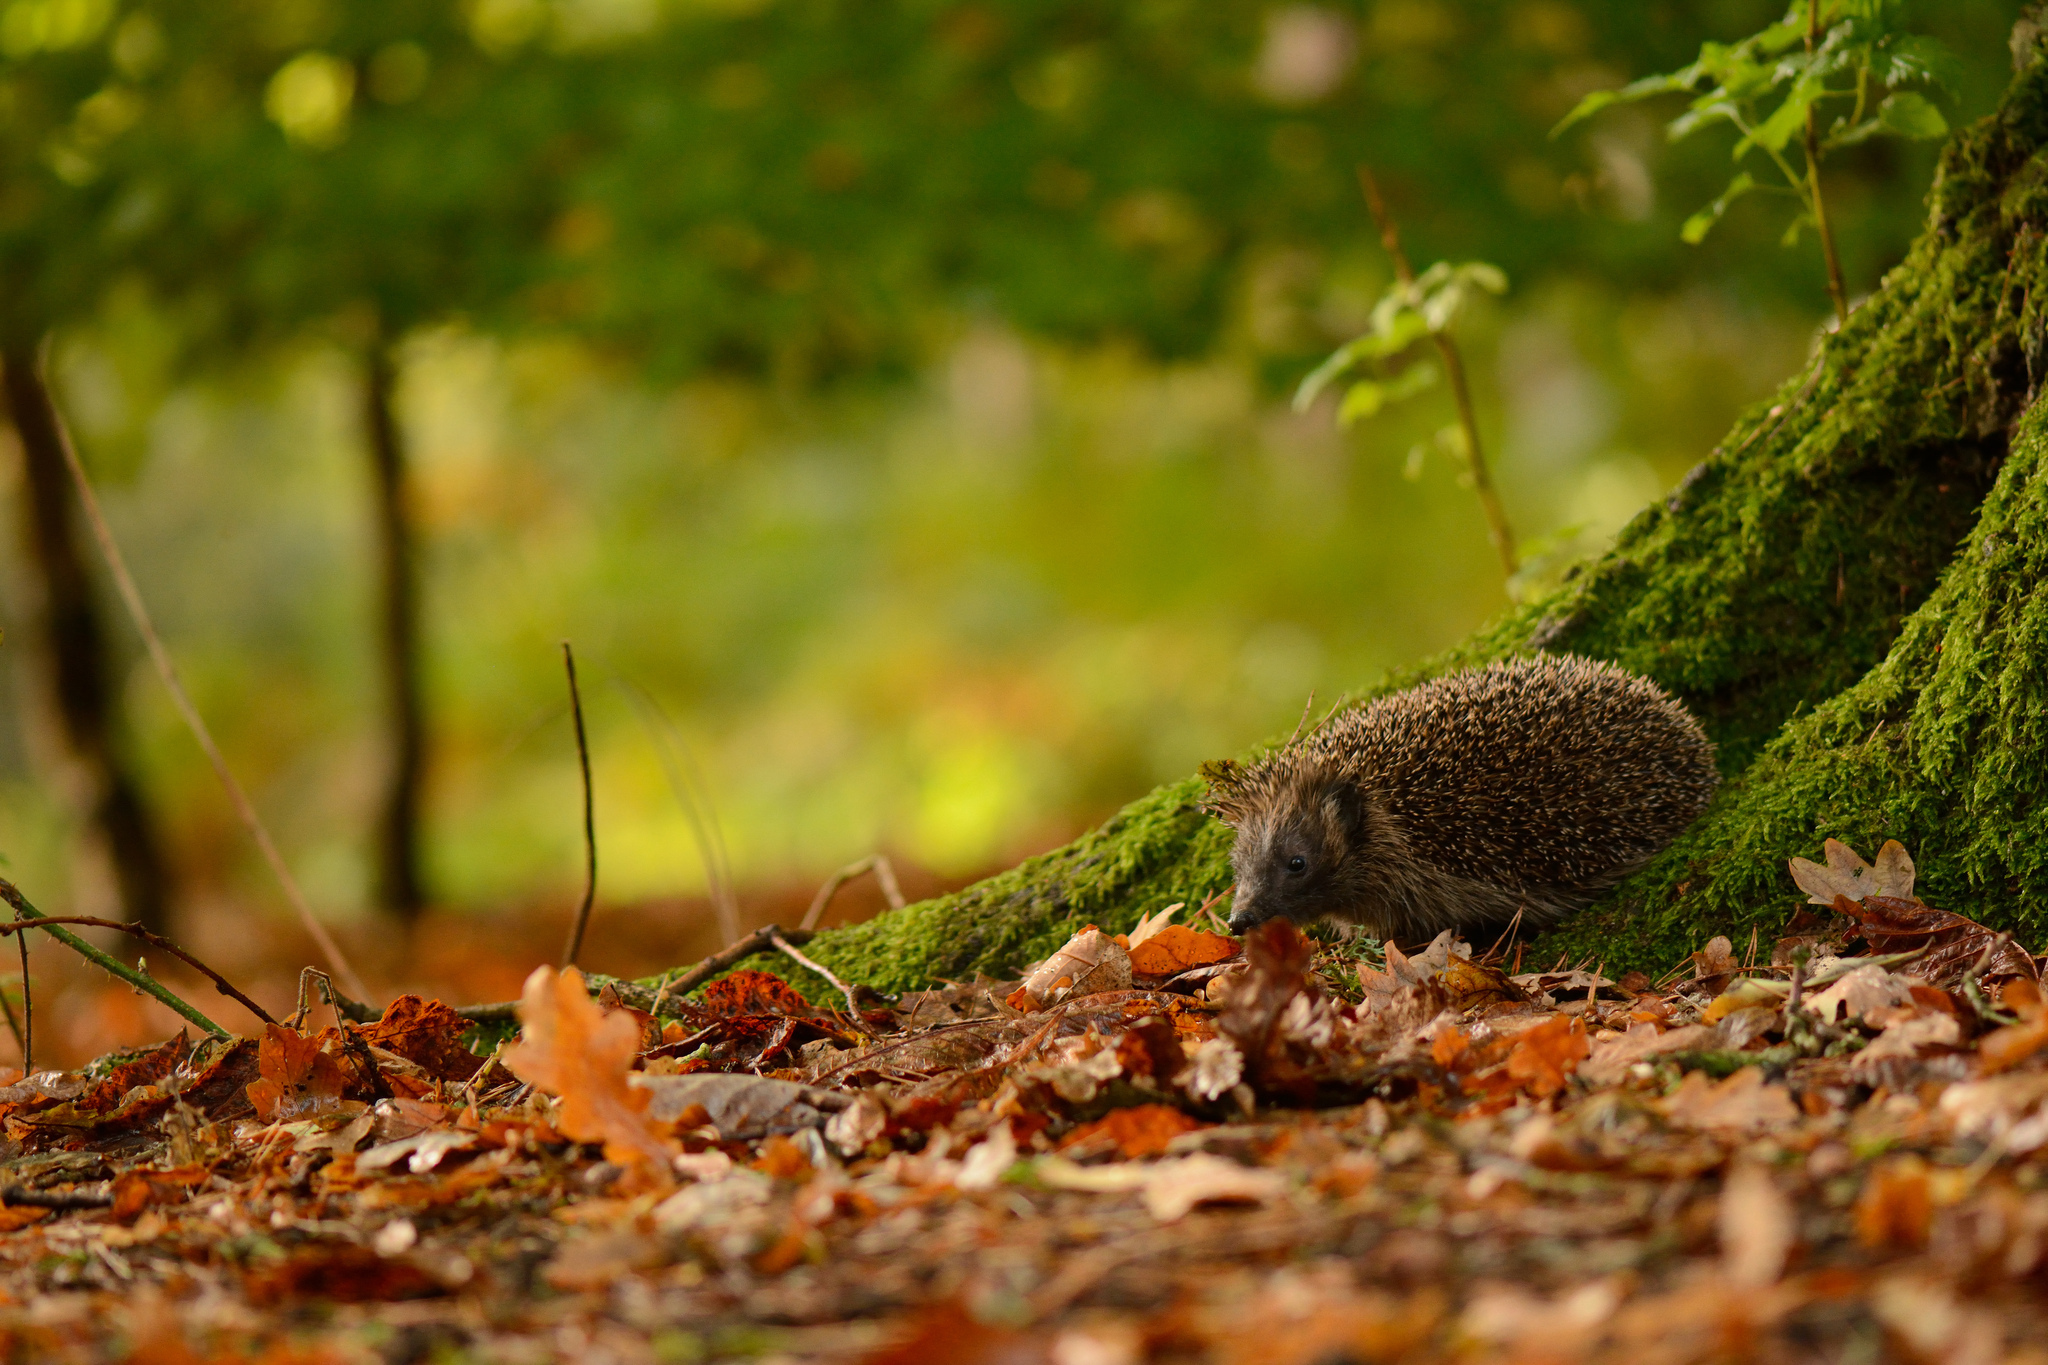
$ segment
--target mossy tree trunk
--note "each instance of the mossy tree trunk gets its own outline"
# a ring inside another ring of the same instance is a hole
[[[1549,599],[1515,610],[1462,646],[1374,692],[1436,672],[1535,649],[1578,652],[1652,676],[1694,708],[1719,744],[1725,787],[1706,817],[1643,873],[1537,945],[1538,951],[1598,953],[1611,968],[1664,966],[1715,933],[1769,932],[1800,903],[1783,865],[1833,835],[1865,850],[1895,836],[1916,856],[1926,899],[2016,931],[2038,948],[2048,923],[2048,591],[2048,417],[2027,415],[2048,357],[2048,69],[2036,48],[1997,113],[1953,138],[1930,195],[1928,225],[1907,258],[1777,395],[1749,412],[1669,499],[1639,514],[1609,553]],[[1227,831],[1195,809],[1202,785],[1194,778],[1152,792],[1082,839],[961,892],[818,937],[809,951],[834,970],[885,989],[1018,968],[1087,922],[1124,929],[1145,911],[1219,892],[1228,882]]]

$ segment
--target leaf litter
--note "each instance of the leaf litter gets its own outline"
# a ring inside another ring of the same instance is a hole
[[[2048,1361],[2039,1293],[2048,1269],[2048,1009],[2035,960],[2000,934],[1912,899],[1911,859],[1890,843],[1873,866],[1831,843],[1824,864],[1794,862],[1798,885],[1833,917],[1804,916],[1768,954],[1713,940],[1661,985],[1580,963],[1525,972],[1446,933],[1418,951],[1316,940],[1277,920],[1236,941],[1153,918],[1128,938],[1088,929],[1021,981],[950,983],[850,1013],[814,1007],[773,976],[742,970],[648,1015],[568,970],[537,969],[519,1002],[520,1038],[487,1057],[465,1045],[467,1022],[443,1002],[403,996],[371,1024],[269,1025],[259,1038],[187,1040],[0,1085],[0,1328],[11,1358],[161,1361],[716,1360],[1015,1363],[1869,1360]]]

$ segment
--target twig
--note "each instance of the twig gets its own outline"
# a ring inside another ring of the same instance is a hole
[[[884,854],[877,853],[840,868],[820,888],[800,924],[802,931],[814,930],[837,893],[847,882],[872,871],[892,909],[901,910],[906,903],[898,885],[891,862]]]
[[[177,710],[194,736],[300,920],[334,971],[358,997],[366,998],[371,994],[310,906],[247,795],[230,770],[207,725],[184,688],[168,650],[161,639],[115,539],[61,415],[56,423],[62,450],[93,532],[125,605]]]
[[[1311,689],[1307,697],[1303,711],[1289,740],[1283,748],[1292,747],[1299,738],[1303,727],[1307,722],[1312,710],[1315,698],[1315,691]]]
[[[694,967],[666,982],[658,992],[630,982],[612,982],[629,1005],[642,1009],[635,999],[646,1000],[650,1006],[668,994],[684,995],[740,961],[755,954],[775,950],[774,938],[779,935],[788,942],[800,945],[809,941],[815,935],[802,929],[783,932],[778,925],[768,925],[754,931],[737,942],[704,959]],[[517,1018],[517,1001],[457,1007],[456,1013],[471,1022],[491,1023],[508,1021]],[[587,978],[594,994],[605,982]]]
[[[586,884],[568,939],[562,964],[564,968],[575,965],[594,902],[597,873],[597,863],[592,786],[586,731],[573,653],[570,643],[564,640],[562,648],[567,676],[582,783]]]
[[[24,997],[23,1026],[20,1040],[23,1052],[23,1070],[25,1076],[33,1074],[32,1055],[32,999],[26,941],[26,935],[19,935],[17,941],[22,971],[21,976]],[[21,911],[17,908],[16,917],[21,918]]]
[[[652,740],[665,775],[692,832],[705,872],[721,942],[729,944],[741,937],[741,930],[729,856],[709,785],[677,727],[654,696],[615,665],[609,664],[615,681],[631,703]]]
[[[93,1188],[52,1191],[26,1188],[17,1184],[0,1185],[0,1205],[41,1208],[60,1211],[106,1208],[115,1203],[111,1191],[103,1184]]]
[[[1466,444],[1467,465],[1488,526],[1489,533],[1507,576],[1512,578],[1519,568],[1510,524],[1489,473],[1480,444],[1476,416],[1460,353],[1448,331],[1431,330],[1431,335],[1445,368]],[[1397,224],[1385,203],[1369,167],[1361,164],[1356,173],[1386,250],[1402,283],[1412,292],[1416,278],[1400,242]]]
[[[277,1022],[267,1011],[212,969],[168,939],[132,922],[81,916],[42,916],[32,919],[20,919],[0,925],[0,936],[23,933],[28,928],[48,929],[52,925],[74,925],[115,930],[138,938],[173,955],[213,981],[218,992],[235,1000],[267,1024]],[[146,972],[141,972],[146,979],[155,980]]]
[[[4,988],[0,988],[0,1014],[4,1014],[5,1023],[22,1052],[24,1059],[24,1075],[28,1074],[27,1060],[28,1050],[26,1038],[20,1025],[4,992]],[[25,993],[26,991],[26,970],[23,975]]]
[[[861,1013],[850,988],[827,969],[802,953],[779,933],[771,935],[771,941],[784,955],[821,977],[838,990],[846,1000],[851,1019],[858,1025],[861,1019]]]
[[[149,976],[118,960],[59,925],[74,923],[108,927],[144,936],[175,954],[211,977],[222,991],[238,999],[267,1022],[273,1022],[267,1014],[215,974],[168,942],[133,924],[88,918],[52,918],[41,915],[12,882],[0,877],[0,898],[16,911],[16,921],[0,925],[0,934],[20,934],[21,923],[41,929],[106,971],[164,1004],[182,1017],[217,1036],[230,1037],[229,1032]]]
[[[1964,974],[1960,983],[1962,993],[1981,1019],[2004,1025],[2009,1025],[2018,1022],[2017,1017],[1997,1010],[1983,993],[1980,977],[2011,938],[2010,933],[2000,932],[1991,940]]]
[[[1525,907],[1518,905],[1517,910],[1502,933],[1492,946],[1478,960],[1483,963],[1495,962],[1503,955],[1504,946],[1510,942],[1516,942],[1519,950],[1519,941],[1514,937],[1522,921]]]

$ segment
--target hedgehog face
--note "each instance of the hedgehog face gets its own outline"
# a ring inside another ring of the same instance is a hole
[[[1313,802],[1249,813],[1239,826],[1232,854],[1237,886],[1229,922],[1232,931],[1240,934],[1278,915],[1300,923],[1310,923],[1341,912],[1345,907],[1342,889],[1344,867],[1354,844],[1354,824],[1344,792],[1332,789]]]

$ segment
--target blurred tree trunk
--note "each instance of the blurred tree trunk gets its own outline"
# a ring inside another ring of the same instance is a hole
[[[160,933],[168,929],[172,882],[152,815],[120,741],[111,662],[74,511],[75,498],[53,399],[40,373],[33,347],[9,347],[0,358],[9,412],[24,455],[23,530],[31,563],[40,581],[40,625],[50,692],[66,743],[91,783],[91,818],[105,841],[125,916]]]
[[[411,522],[404,448],[392,406],[397,375],[390,344],[381,337],[367,352],[365,368],[365,428],[374,479],[374,509],[380,573],[380,655],[389,744],[386,781],[376,829],[376,893],[381,907],[407,922],[416,919],[427,903],[420,863],[420,817],[425,755],[425,728],[421,686],[420,613],[415,538]]]
[[[2015,931],[2034,949],[2048,932],[2048,409],[2032,411],[2048,359],[2048,72],[2034,33],[2014,46],[2025,65],[1997,112],[1951,138],[1930,193],[1927,227],[1906,258],[1774,398],[1755,406],[1667,499],[1642,511],[1609,552],[1545,599],[1518,609],[1399,682],[1540,648],[1606,659],[1657,680],[1698,713],[1719,746],[1724,786],[1713,807],[1675,845],[1610,897],[1536,942],[1535,956],[1603,959],[1611,971],[1668,966],[1715,934],[1770,936],[1800,903],[1784,864],[1835,836],[1871,855],[1884,838],[1902,839],[1920,867],[1919,892],[1931,902]],[[1143,912],[1220,893],[1229,881],[1229,832],[1197,809],[1203,784],[1192,777],[1143,797],[1081,840],[963,891],[817,937],[808,951],[843,976],[892,990],[1019,968],[1086,923],[1124,930]]]

